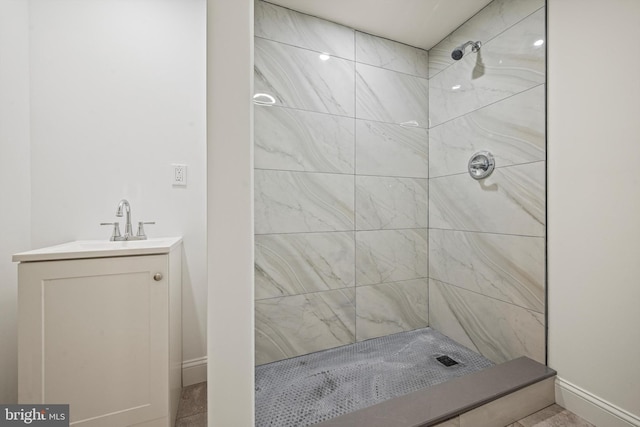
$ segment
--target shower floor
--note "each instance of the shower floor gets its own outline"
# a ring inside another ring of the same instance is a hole
[[[421,389],[492,366],[492,362],[429,327],[409,332],[400,333],[259,366],[255,370],[255,426],[299,427],[311,425]],[[448,367],[435,359],[445,355],[459,363]]]

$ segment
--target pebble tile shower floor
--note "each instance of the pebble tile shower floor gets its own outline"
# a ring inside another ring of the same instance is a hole
[[[492,362],[430,328],[391,335],[259,366],[255,370],[255,381],[256,427],[303,427],[327,420],[396,397],[492,366]],[[441,356],[447,356],[459,363],[448,367],[435,359]]]

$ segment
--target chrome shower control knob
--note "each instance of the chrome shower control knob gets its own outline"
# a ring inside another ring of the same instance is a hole
[[[159,281],[162,280],[163,276],[161,273],[158,273],[154,274],[153,278],[155,281]]]
[[[468,163],[468,170],[471,177],[477,180],[483,179],[489,176],[493,171],[495,167],[495,162],[494,158],[490,152],[486,151],[481,151],[474,154],[470,159]]]

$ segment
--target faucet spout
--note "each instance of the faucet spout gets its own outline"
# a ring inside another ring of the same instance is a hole
[[[131,219],[131,211],[129,202],[125,199],[122,199],[119,203],[116,214],[117,217],[123,217],[123,208],[127,216],[126,217],[125,231],[124,236],[125,240],[132,236],[133,236],[132,226]]]

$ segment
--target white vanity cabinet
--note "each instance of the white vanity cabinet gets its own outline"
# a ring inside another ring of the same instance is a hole
[[[132,242],[95,242],[78,242],[14,255],[14,261],[19,261],[18,317],[19,347],[19,403],[70,404],[70,420],[73,425],[90,427],[105,426],[174,426],[181,387],[181,261],[182,243],[180,238]]]

